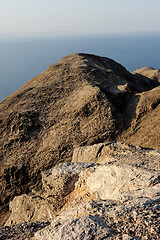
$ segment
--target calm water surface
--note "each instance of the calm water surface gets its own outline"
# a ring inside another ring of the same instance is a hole
[[[157,34],[132,34],[128,35],[120,34],[101,36],[61,37],[25,39],[7,39],[9,40],[0,39],[0,101],[7,96],[14,92],[26,82],[43,71],[49,66],[59,60],[66,55],[78,52],[90,53],[111,58],[120,63],[130,71],[146,66],[149,66],[160,69],[160,34],[156,33]]]

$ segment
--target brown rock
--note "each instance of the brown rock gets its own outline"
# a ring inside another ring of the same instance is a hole
[[[157,81],[160,82],[160,71],[159,69],[155,69],[151,67],[144,67],[140,69],[138,69],[132,72],[132,73],[137,75],[139,74],[145,76],[149,78]]]
[[[129,127],[125,132],[124,130],[119,140],[120,140],[130,144],[139,145],[143,146],[144,147],[151,147],[156,149],[160,149],[160,95],[160,86],[149,91],[143,92],[144,93],[135,94],[131,99],[127,107],[125,115],[126,122],[126,126],[130,126]]]
[[[51,66],[44,72],[27,83],[17,91],[5,99],[0,104],[0,133],[1,137],[0,150],[1,165],[0,172],[0,206],[7,204],[14,196],[31,191],[32,186],[39,188],[41,184],[41,171],[52,167],[59,162],[70,161],[74,148],[95,143],[113,140],[121,133],[125,126],[124,116],[128,105],[134,94],[150,90],[159,84],[155,81],[143,76],[136,76],[131,74],[122,66],[111,59],[85,54],[74,54],[64,58],[57,63]],[[128,137],[123,138],[128,142]],[[151,141],[151,145],[155,146]]]
[[[34,78],[13,94],[8,97],[0,103],[0,127],[1,143],[0,147],[1,151],[0,188],[0,204],[4,204],[15,195],[28,191],[28,188],[40,180],[40,171],[54,166],[57,162],[62,161],[70,160],[73,149],[78,146],[114,138],[117,133],[123,126],[123,119],[121,115],[107,98],[100,87],[104,82],[112,87],[114,79],[116,89],[116,81],[126,83],[124,79],[118,75],[120,70],[128,75],[126,70],[120,65],[109,59],[105,59],[83,54],[76,54],[64,58],[59,62],[49,67],[45,72]],[[112,67],[112,64],[118,73],[108,72]],[[108,66],[107,70],[104,65]]]
[[[9,204],[9,209],[11,214],[5,224],[6,226],[8,225],[19,224],[25,222],[49,221],[52,217],[54,214],[54,208],[49,202],[42,198],[40,194],[38,195],[31,194],[33,195],[31,195],[23,194],[20,196],[16,196]]]

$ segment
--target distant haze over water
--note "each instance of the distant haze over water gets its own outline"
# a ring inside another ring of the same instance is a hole
[[[96,36],[84,36],[62,37],[38,38],[4,39],[0,39],[0,101],[7,96],[14,92],[33,77],[45,70],[51,65],[67,55],[80,52],[89,53],[111,58],[118,62],[127,68],[127,70],[132,71],[145,66],[149,66],[160,69],[160,33],[144,34],[115,34]]]

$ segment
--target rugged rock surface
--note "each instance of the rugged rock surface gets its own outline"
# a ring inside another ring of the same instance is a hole
[[[42,188],[41,192],[33,192],[28,195],[25,194],[15,198],[10,203],[10,208],[11,214],[5,225],[13,224],[18,227],[24,222],[35,222],[39,221],[44,222],[50,221],[52,223],[46,228],[36,233],[34,239],[94,239],[127,239],[159,239],[160,233],[159,225],[160,215],[159,195],[160,193],[160,171],[157,165],[160,159],[160,154],[157,150],[145,149],[138,147],[130,146],[126,144],[115,142],[108,142],[79,148],[74,151],[72,162],[58,164],[54,168],[47,170],[42,173]],[[75,162],[76,158],[79,162]]]
[[[158,151],[140,148],[120,143],[106,143],[86,147],[78,148],[75,152],[79,161],[83,158],[86,162],[74,162],[60,164],[53,168],[42,173],[42,191],[16,197],[10,204],[10,211],[12,212],[6,224],[16,224],[17,228],[25,221],[37,222],[38,221],[45,222],[49,221],[52,223],[46,228],[36,233],[34,239],[92,239],[159,239],[160,233],[159,225],[160,215],[159,195],[160,191],[159,170],[154,169],[155,164],[151,161],[158,161]],[[104,161],[105,157],[105,153],[103,152],[101,164],[95,163],[87,163],[89,159],[94,160],[96,153],[102,145],[106,153],[106,161]],[[117,156],[117,161],[108,161],[108,155],[116,151],[116,146],[119,150]],[[140,164],[137,167],[132,161],[135,157],[138,162],[138,157],[145,162],[147,160],[151,163],[147,165]],[[124,164],[118,163],[123,155],[124,155]],[[130,156],[128,164],[125,161]],[[148,169],[147,166],[152,166],[152,168]],[[72,159],[75,160],[75,153]],[[127,150],[125,155],[125,149]],[[35,231],[32,232],[32,236]]]
[[[109,232],[111,235],[110,239],[128,240],[135,239],[159,239],[160,233],[160,228],[159,224],[160,218],[160,200],[159,195],[153,199],[146,199],[133,202],[131,201],[120,203],[113,201],[106,201],[102,200],[96,201],[91,201],[82,204],[75,207],[71,207],[66,211],[62,211],[60,215],[56,217],[51,225],[35,235],[33,234],[40,229],[45,227],[50,223],[24,223],[17,225],[13,225],[4,227],[0,229],[0,239],[21,239],[29,239],[34,236],[36,237],[32,239],[40,239],[37,237],[41,236],[41,239],[49,239],[47,235],[57,234],[58,236],[56,239],[59,240],[64,239],[61,234],[62,234],[62,230],[67,229],[66,234],[68,234],[68,240],[71,239],[72,236],[82,232],[81,230],[85,227],[83,219],[90,215],[99,217],[105,225],[107,225],[107,229],[106,229],[101,227],[99,223],[100,222],[96,223],[97,217],[94,218],[94,224],[98,233],[99,229],[99,226],[102,234],[102,228],[108,237],[108,233],[106,230],[110,230]],[[77,224],[77,228],[72,225],[75,221]],[[90,233],[94,232],[91,225]],[[83,228],[79,229],[80,225]],[[73,230],[78,229],[78,232]],[[90,235],[88,234],[88,240]],[[72,226],[73,228],[68,229]],[[59,231],[59,236],[58,234],[58,229]]]
[[[141,75],[145,76],[149,78],[157,81],[160,82],[160,71],[159,69],[155,69],[151,67],[144,67],[140,69],[138,69],[131,73],[138,75]]]
[[[0,103],[0,132],[1,136],[0,149],[0,224],[6,223],[6,227],[0,228],[0,239],[20,239],[31,238],[37,230],[49,224],[51,225],[35,235],[35,239],[99,239],[98,235],[108,239],[159,239],[160,232],[158,223],[160,214],[159,203],[160,181],[159,155],[160,143],[159,139],[160,129],[160,90],[159,71],[154,69],[146,68],[136,73],[131,74],[121,65],[110,59],[87,54],[74,54],[64,58],[57,63],[51,66],[44,72],[27,83],[21,88]],[[140,147],[126,144],[126,143],[144,146]],[[117,142],[115,140],[126,142],[127,143]]]
[[[148,169],[155,170],[159,170],[160,168],[160,150],[156,150],[147,148],[145,148],[138,146],[130,145],[120,142],[104,142],[106,143],[93,144],[95,145],[80,147],[74,150],[72,160],[72,162],[90,162],[104,164],[109,163],[128,164],[137,167],[142,167]]]
[[[35,232],[45,227],[51,223],[47,222],[43,222],[29,223],[25,222],[18,225],[12,225],[0,228],[0,239],[3,240],[9,239],[16,240],[28,240],[34,237]]]
[[[158,149],[160,148],[159,142],[160,128],[160,86],[149,91],[135,94],[130,100],[127,106],[125,114],[125,121],[126,129],[129,125],[129,128],[125,131],[123,131],[122,136],[120,136],[119,140],[124,141],[128,143],[136,145],[140,145],[144,147],[150,147]],[[157,82],[160,82],[160,70],[149,67],[144,67],[133,72],[134,75],[138,77],[147,77]]]
[[[111,235],[113,235],[113,231],[108,227],[106,223],[102,218],[90,215],[86,215],[88,216],[84,216],[81,218],[71,219],[67,219],[59,221],[56,220],[52,222],[51,226],[42,231],[38,231],[35,235],[34,239],[41,240],[47,239],[49,240],[56,239],[67,240],[65,239],[76,240],[74,239],[81,240],[89,240],[93,239],[97,240],[102,239],[108,238],[106,239],[111,239]]]
[[[158,195],[152,199],[137,199],[134,201],[128,201],[121,203],[113,201],[103,200],[91,201],[62,212],[54,221],[60,222],[60,226],[64,221],[66,219],[73,219],[80,218],[86,214],[95,215],[103,218],[109,228],[110,228],[112,235],[111,239],[127,239],[125,240],[134,239],[159,239],[160,233],[159,221],[160,219],[160,199]],[[44,231],[45,233],[49,231],[46,229],[48,231]],[[103,239],[107,239],[107,237]]]
[[[15,224],[19,224],[23,222],[29,222],[44,221],[51,220],[68,200],[67,198],[69,194],[73,191],[75,187],[75,183],[76,183],[79,177],[80,172],[86,170],[84,169],[90,168],[96,165],[92,163],[64,163],[56,166],[55,167],[44,172],[42,172],[42,190],[38,192],[33,191],[29,195],[25,194],[16,197],[9,203],[9,207],[11,214],[6,223],[6,225]]]
[[[67,206],[79,204],[85,201],[92,199],[96,200],[100,199],[105,200],[107,199],[126,202],[128,199],[145,198],[151,198],[160,192],[160,186],[159,181],[160,171],[156,170],[148,170],[125,164],[110,163],[106,165],[102,165],[90,163],[64,163],[42,173],[42,192],[32,192],[32,194],[26,195],[26,194],[16,197],[10,202],[9,206],[12,213],[6,224],[18,224],[24,221],[44,221],[51,220],[58,211]]]
[[[0,152],[1,163],[0,176],[0,205],[3,206],[9,202],[14,196],[25,192],[28,193],[35,184],[39,187],[41,183],[40,176],[40,172],[45,169],[49,169],[58,163],[71,160],[73,149],[79,146],[88,145],[115,139],[122,131],[130,126],[130,122],[125,120],[126,109],[129,114],[128,103],[135,102],[134,97],[136,93],[140,94],[145,91],[149,91],[160,84],[155,80],[142,76],[133,75],[126,70],[123,66],[110,59],[87,54],[74,54],[63,58],[63,59],[57,63],[51,66],[44,72],[27,83],[17,91],[5,99],[0,104],[0,133],[1,137]],[[158,139],[154,145],[154,136],[156,136],[152,130],[152,141],[145,141],[146,147],[160,147]],[[154,108],[154,118],[159,117],[158,108],[159,100],[156,99],[156,105],[152,100]],[[130,136],[128,131],[126,136],[124,133],[122,140],[130,142]],[[132,115],[136,108],[137,104],[132,107]],[[133,120],[131,116],[126,118]],[[159,121],[155,120],[158,126]],[[135,136],[132,134],[131,139]],[[148,114],[152,114],[151,110]],[[137,135],[137,128],[135,130]]]
[[[135,94],[130,101],[127,107],[125,116],[126,126],[130,126],[129,127],[125,132],[124,130],[121,136],[120,136],[119,140],[124,141],[128,143],[136,145],[140,145],[144,147],[150,147],[158,149],[160,148],[160,143],[159,139],[160,133],[160,87],[158,87],[154,89],[140,94]]]

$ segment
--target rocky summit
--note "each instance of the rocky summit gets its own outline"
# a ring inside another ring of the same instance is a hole
[[[160,118],[160,74],[158,70],[148,67],[137,70],[132,73],[128,72],[123,66],[111,59],[88,54],[79,53],[67,56],[51,66],[45,71],[32,79],[14,93],[0,102],[0,167],[0,239],[54,239],[58,240],[125,239],[160,239],[159,223],[160,219]]]

